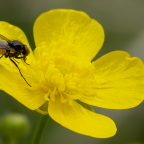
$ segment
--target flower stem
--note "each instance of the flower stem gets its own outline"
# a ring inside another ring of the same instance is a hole
[[[40,144],[41,142],[42,136],[44,132],[44,130],[49,119],[49,115],[41,115],[40,119],[38,123],[35,131],[34,134],[32,141],[32,144]]]

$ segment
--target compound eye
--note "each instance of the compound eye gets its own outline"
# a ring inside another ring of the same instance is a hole
[[[30,52],[27,46],[25,44],[24,46],[24,55],[27,56]]]

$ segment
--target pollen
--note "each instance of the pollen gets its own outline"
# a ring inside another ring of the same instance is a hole
[[[28,65],[28,70],[31,75],[31,77],[33,77],[38,81],[33,84],[32,88],[41,87],[45,92],[44,99],[47,101],[52,100],[54,103],[55,99],[59,99],[61,103],[65,103],[68,102],[71,106],[72,104],[72,99],[76,100],[80,98],[84,95],[88,95],[93,93],[95,94],[92,89],[93,85],[93,81],[95,72],[95,68],[90,62],[86,63],[82,62],[83,61],[78,60],[77,54],[74,46],[66,43],[64,41],[60,41],[49,46],[48,47],[46,43],[42,43],[35,49],[34,54],[36,61],[37,62],[33,63],[29,66]],[[71,47],[71,52],[67,52],[67,47]]]

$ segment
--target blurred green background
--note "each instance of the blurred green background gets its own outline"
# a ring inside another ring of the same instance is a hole
[[[104,27],[105,33],[105,42],[102,48],[96,57],[97,58],[106,53],[116,50],[123,50],[129,52],[133,56],[138,56],[144,61],[144,0],[0,0],[0,21],[6,21],[21,28],[26,34],[29,40],[31,46],[34,50],[33,29],[33,25],[36,18],[42,13],[48,11],[52,9],[61,8],[80,10],[85,12],[92,18],[96,19]],[[99,139],[93,138],[75,133],[67,129],[56,123],[51,119],[50,119],[43,137],[42,144],[94,144],[128,144],[134,142],[139,142],[144,143],[144,103],[142,103],[137,107],[132,109],[124,110],[108,110],[100,108],[94,108],[95,112],[108,116],[114,120],[117,126],[118,130],[117,134],[114,137],[106,139]],[[25,115],[30,119],[31,129],[29,134],[19,140],[19,144],[30,144],[31,142],[32,136],[40,115],[36,112],[28,109],[3,91],[0,91],[0,116],[1,116],[7,113],[20,113]]]

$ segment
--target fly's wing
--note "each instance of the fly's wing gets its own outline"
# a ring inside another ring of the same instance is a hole
[[[0,34],[0,50],[1,50],[0,54],[3,54],[2,51],[4,52],[4,50],[1,49],[5,49],[5,52],[7,50],[11,50],[9,51],[14,52],[16,51],[8,45],[8,41],[11,41],[9,39],[4,36]]]
[[[11,41],[9,39],[4,36],[0,34],[0,41],[5,41],[7,44],[7,41]]]
[[[9,39],[4,36],[0,34],[0,58],[2,54],[3,55],[7,53],[8,50],[10,53],[15,53],[15,49],[14,49],[9,46],[8,41],[11,41]]]
[[[5,41],[1,41],[0,39],[0,49],[10,50],[11,52],[15,52],[15,49],[11,48]]]

